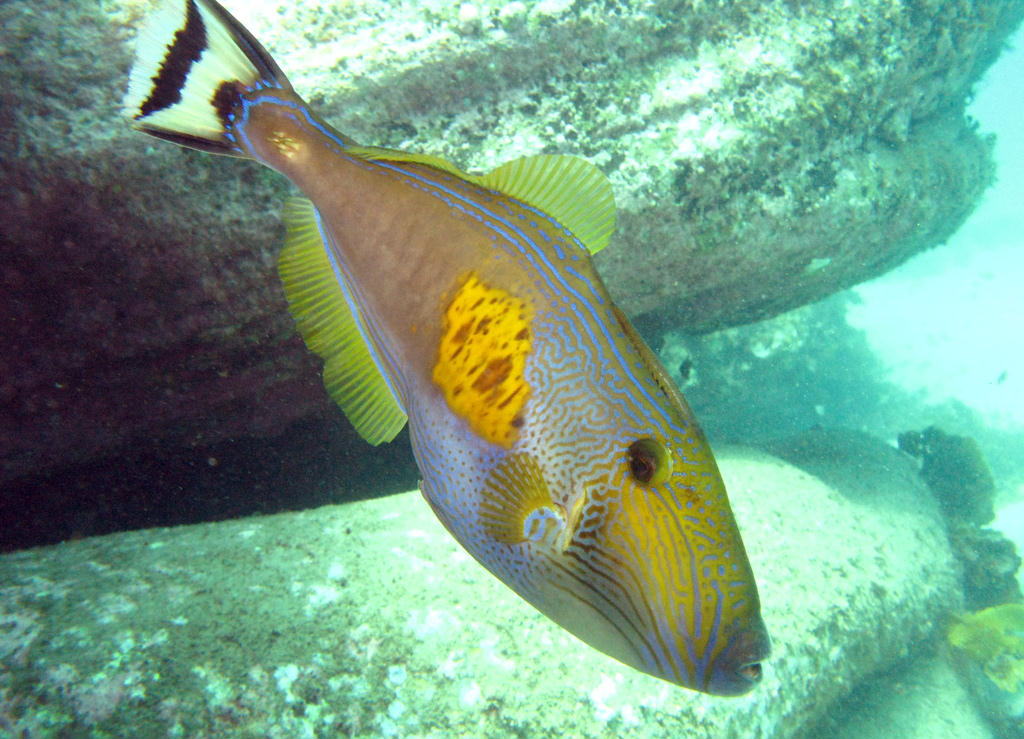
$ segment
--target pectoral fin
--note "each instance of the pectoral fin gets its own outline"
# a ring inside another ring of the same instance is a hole
[[[528,541],[555,541],[560,531],[564,528],[565,512],[553,499],[536,459],[530,454],[509,454],[489,474],[482,491],[479,516],[482,523],[490,535],[497,541],[508,544],[522,543]]]

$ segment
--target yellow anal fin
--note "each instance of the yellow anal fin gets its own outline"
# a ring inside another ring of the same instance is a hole
[[[510,544],[532,541],[543,541],[554,542],[565,523],[565,514],[561,506],[554,502],[539,466],[532,455],[516,453],[506,456],[490,473],[481,491],[480,520],[491,537],[497,541]]]
[[[570,231],[593,254],[607,246],[615,226],[616,210],[613,191],[607,178],[597,167],[584,159],[568,155],[538,155],[519,158],[506,163],[484,175],[467,174],[440,157],[373,147],[354,147],[348,151],[368,159],[419,164],[443,171],[465,180],[508,195],[549,215]]]
[[[331,397],[341,408],[356,430],[365,440],[374,445],[392,440],[405,424],[407,418],[380,371],[361,326],[361,320],[350,298],[351,293],[333,267],[328,254],[330,243],[317,212],[311,202],[304,198],[292,198],[286,204],[283,215],[287,233],[285,246],[281,253],[278,266],[285,293],[300,333],[310,349],[324,359],[324,382]]]

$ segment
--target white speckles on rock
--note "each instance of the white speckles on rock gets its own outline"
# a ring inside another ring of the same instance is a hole
[[[502,7],[499,12],[499,21],[504,29],[511,31],[517,30],[525,24],[527,16],[527,9],[524,3],[515,0]]]
[[[106,593],[101,596],[97,618],[102,623],[112,623],[124,616],[131,613],[137,609],[137,605],[132,601],[126,597],[118,593]]]
[[[515,667],[515,663],[513,659],[508,658],[504,652],[505,643],[496,636],[489,636],[480,642],[480,649],[486,660],[489,664],[502,670],[512,672]]]
[[[682,105],[710,94],[722,83],[722,72],[715,62],[707,59],[704,64],[699,60],[676,60],[666,65],[659,79],[654,85],[652,94],[647,98],[645,107],[649,109],[652,104],[660,108]]]
[[[170,638],[169,632],[164,628],[160,628],[146,637],[142,645],[141,645],[145,650],[156,646],[162,645],[168,642]]]
[[[617,686],[615,681],[607,675],[602,675],[599,684],[589,692],[588,697],[594,708],[595,715],[600,722],[608,722],[618,711],[608,705],[608,701],[616,692]]]
[[[454,679],[458,674],[460,668],[465,660],[465,656],[463,650],[451,651],[443,662],[438,666],[437,671],[441,676],[450,679]]]
[[[314,584],[310,586],[310,592],[307,599],[307,610],[316,610],[338,601],[341,596],[341,591],[333,585]]]
[[[481,701],[482,693],[480,687],[475,680],[471,680],[461,685],[459,693],[459,701],[462,706],[469,708],[476,706]]]
[[[468,2],[460,5],[457,16],[459,30],[464,34],[473,34],[479,32],[481,28],[481,20],[480,11],[476,4]]]
[[[459,549],[452,551],[449,558],[453,564],[460,564],[471,560],[471,556],[463,549],[459,548]]]
[[[425,570],[433,569],[435,565],[433,561],[410,554],[406,549],[396,546],[391,548],[391,554],[398,559],[402,561],[403,566],[414,572],[418,572]]]
[[[327,577],[331,582],[343,583],[346,579],[346,573],[344,564],[338,561],[333,561],[328,568]]]
[[[429,607],[422,610],[417,609],[410,612],[406,625],[418,639],[425,640],[439,634],[459,628],[459,619],[452,613]]]
[[[625,703],[619,710],[619,715],[624,725],[631,727],[635,727],[640,724],[641,718],[631,704]]]
[[[388,667],[388,679],[394,686],[400,686],[405,683],[407,676],[407,671],[405,665],[392,665]]]
[[[533,7],[533,14],[541,18],[551,18],[560,16],[568,12],[573,3],[573,0],[541,0]]]
[[[274,677],[277,687],[284,695],[285,701],[290,704],[298,700],[297,696],[292,692],[292,688],[299,675],[299,669],[297,665],[293,664],[288,664],[278,667],[274,672]]]

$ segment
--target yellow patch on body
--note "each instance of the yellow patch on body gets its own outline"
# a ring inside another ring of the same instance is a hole
[[[453,411],[468,422],[472,430],[488,441],[508,448],[517,440],[523,421],[521,412],[531,391],[524,377],[525,360],[531,349],[530,327],[525,303],[506,291],[486,285],[471,273],[465,280],[446,309],[438,357],[432,376]]]

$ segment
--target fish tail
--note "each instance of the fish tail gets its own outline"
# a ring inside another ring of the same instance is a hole
[[[272,88],[292,91],[290,83],[269,54],[244,26],[214,0],[165,0],[140,33],[128,91],[124,100],[124,112],[135,128],[159,138],[200,150],[237,156],[249,156],[239,139],[234,122],[248,92]]]

